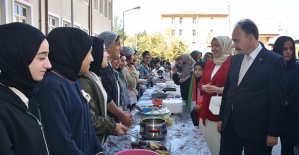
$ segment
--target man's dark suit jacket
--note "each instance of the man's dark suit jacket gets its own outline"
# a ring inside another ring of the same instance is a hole
[[[246,140],[265,140],[268,135],[278,137],[281,131],[281,127],[283,118],[286,87],[286,81],[285,77],[286,69],[285,62],[282,57],[275,53],[263,48],[256,57],[250,66],[239,85],[238,84],[239,73],[244,55],[240,54],[234,55],[232,58],[229,72],[224,89],[224,92],[222,98],[222,103],[219,116],[219,120],[222,121],[222,133],[227,125],[228,118],[233,106],[233,120],[235,132],[239,138]]]

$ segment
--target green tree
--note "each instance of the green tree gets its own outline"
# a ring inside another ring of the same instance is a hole
[[[125,31],[123,35],[123,24],[122,26],[123,21],[121,20],[119,16],[114,16],[113,21],[113,32],[117,33],[118,34],[119,34],[121,41],[124,35],[124,40],[127,40],[125,39],[129,36],[127,36]]]
[[[162,57],[166,59],[174,60],[179,56],[186,53],[190,53],[188,49],[188,45],[180,40],[180,39],[171,35],[171,29],[167,29],[164,34],[157,32],[154,33],[149,35],[145,31],[141,33],[135,34],[135,36],[128,37],[125,41],[125,46],[130,46],[136,49],[137,49],[139,55],[140,55],[146,50],[151,52],[151,54],[153,58],[158,57]],[[140,56],[139,59],[143,58]]]

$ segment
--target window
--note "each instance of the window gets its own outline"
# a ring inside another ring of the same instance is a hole
[[[27,18],[27,13],[28,15],[27,11],[27,7],[21,6],[23,5],[14,4],[14,15],[15,19],[14,17],[14,22],[17,22],[28,23]]]
[[[82,30],[88,34],[89,34],[89,30],[88,29],[83,27],[83,29]]]
[[[100,0],[100,6],[99,4],[100,9],[100,13],[103,14],[103,0]]]
[[[49,16],[48,19],[49,32],[55,28],[58,27],[58,19],[52,16]]]
[[[180,18],[179,21],[180,24],[184,23],[183,22],[183,18]]]
[[[63,25],[61,26],[66,27],[71,27],[71,26],[70,22],[64,21],[63,20]]]
[[[195,36],[196,36],[196,30],[192,30],[192,35]]]
[[[196,24],[196,18],[193,18],[193,24]]]
[[[172,36],[175,36],[175,30],[172,30]]]
[[[174,24],[175,24],[175,18],[171,18],[171,23]]]
[[[104,16],[107,17],[107,0],[104,0],[103,4],[104,10]]]
[[[99,12],[99,0],[94,0],[94,9]]]
[[[111,6],[111,2],[112,1],[108,0],[108,18],[111,22],[112,19],[112,15]]]
[[[183,34],[183,30],[179,30],[179,36],[182,36]]]
[[[80,29],[81,29],[81,26],[76,24],[74,24],[74,27]]]
[[[89,0],[83,0],[83,2],[85,2],[88,6],[89,4]]]

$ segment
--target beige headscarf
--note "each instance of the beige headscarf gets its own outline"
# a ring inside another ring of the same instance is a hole
[[[222,50],[222,51],[221,55],[217,58],[214,57],[213,60],[216,65],[220,65],[223,64],[224,60],[225,62],[226,60],[232,53],[233,52],[232,39],[227,36],[218,36],[213,38],[214,40],[215,38],[218,42]]]

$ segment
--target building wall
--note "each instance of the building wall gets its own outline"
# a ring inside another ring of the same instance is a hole
[[[174,30],[175,32],[175,36],[180,38],[181,40],[186,42],[188,44],[189,48],[190,51],[197,50],[204,52],[210,51],[210,48],[208,46],[213,37],[221,35],[228,35],[228,30],[229,32],[227,21],[227,17],[177,17],[173,16],[175,17],[162,17],[163,23],[163,28],[165,29],[170,28]],[[172,23],[172,18],[175,18],[175,23]],[[180,18],[183,18],[183,21],[180,25]],[[195,18],[196,22],[194,24],[193,22],[193,18]],[[196,34],[194,36],[193,34],[193,30],[195,30]],[[180,30],[182,30],[182,35],[179,34]]]
[[[4,24],[14,22],[16,21],[15,5],[18,5],[20,7],[26,8],[26,20],[25,22],[41,30],[45,35],[47,27],[49,32],[56,27],[71,26],[71,0],[48,0],[48,16],[46,17],[46,0],[0,0],[0,18],[1,16],[0,24]],[[83,30],[91,35],[99,34],[104,31],[112,31],[112,5],[113,0],[73,0],[74,26]],[[89,5],[91,5],[90,10],[90,16],[88,15],[89,9]],[[45,22],[48,17],[48,23]],[[90,26],[88,23],[90,18]],[[39,9],[41,4],[41,10]],[[22,17],[17,19],[23,19]],[[107,13],[103,12],[106,11]]]

